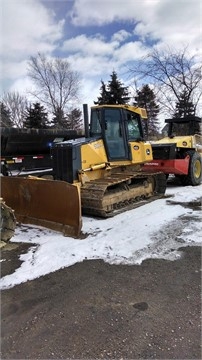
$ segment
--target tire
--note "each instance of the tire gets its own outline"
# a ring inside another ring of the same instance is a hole
[[[188,175],[184,175],[180,176],[180,180],[182,184],[182,185],[186,186],[189,185],[196,186],[201,184],[201,157],[199,153],[191,150],[186,153],[190,156],[190,160],[189,165]]]
[[[4,164],[2,165],[1,166],[1,174],[5,176],[8,176],[8,170],[6,165]]]

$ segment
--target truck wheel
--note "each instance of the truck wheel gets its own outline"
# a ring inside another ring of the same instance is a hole
[[[8,176],[8,170],[6,165],[4,164],[2,165],[1,166],[1,171],[2,175],[7,176]]]
[[[2,198],[0,198],[1,212],[1,220],[0,218],[1,225],[0,223],[1,231],[1,241],[8,242],[14,234],[15,233],[16,223],[16,219],[14,213],[14,212],[10,207],[6,205]]]
[[[190,157],[188,175],[184,176],[181,177],[181,183],[184,185],[190,185],[195,186],[200,184],[201,182],[201,158],[200,154],[194,151],[188,151],[187,153]]]

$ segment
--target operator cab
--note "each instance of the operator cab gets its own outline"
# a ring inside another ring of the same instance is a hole
[[[136,141],[136,142],[143,141],[143,131],[140,114],[134,112],[120,106],[100,106],[92,108],[91,111],[90,136],[93,137],[101,137],[103,140],[108,158],[110,161],[131,159],[130,148],[128,145],[129,142]]]
[[[166,119],[165,122],[167,124],[168,134],[169,137],[172,138],[176,136],[187,136],[197,134],[201,135],[201,118],[194,116],[191,115],[183,118],[178,118]]]

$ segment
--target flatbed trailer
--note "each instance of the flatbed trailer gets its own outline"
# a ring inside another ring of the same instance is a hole
[[[67,140],[81,137],[76,130],[40,129],[29,129],[9,128],[1,127],[1,172],[4,176],[13,175],[23,175],[26,173],[33,174],[39,176],[45,174],[52,174],[52,146],[56,143]]]

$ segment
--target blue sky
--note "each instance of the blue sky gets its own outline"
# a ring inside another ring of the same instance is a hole
[[[132,84],[127,67],[145,55],[154,47],[160,49],[168,45],[178,49],[188,45],[190,51],[194,54],[199,54],[201,48],[201,26],[202,22],[200,0],[69,0],[0,0],[1,44],[0,48],[2,62],[1,75],[1,93],[9,91],[17,91],[23,94],[27,94],[29,89],[34,87],[27,75],[27,62],[30,56],[42,52],[50,57],[59,56],[69,61],[73,70],[79,72],[81,79],[81,104],[85,102],[92,105],[99,95],[101,80],[108,81],[113,70],[117,72],[119,78],[125,85]]]

